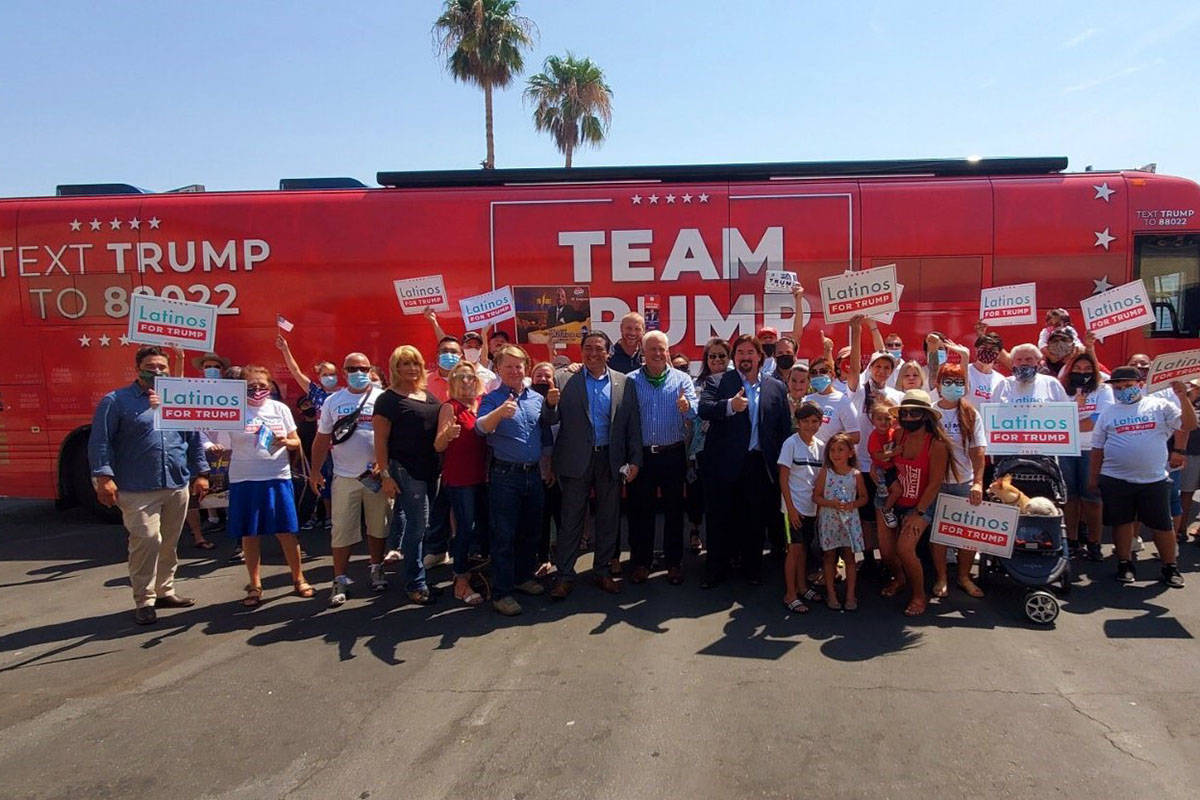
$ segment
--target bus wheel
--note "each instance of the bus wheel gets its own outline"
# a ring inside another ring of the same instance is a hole
[[[99,503],[91,481],[91,471],[85,444],[80,444],[72,448],[68,462],[70,484],[76,499],[97,521],[109,524],[118,524],[122,521],[119,509],[106,507]]]

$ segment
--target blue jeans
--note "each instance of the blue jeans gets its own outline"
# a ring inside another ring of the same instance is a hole
[[[477,509],[484,485],[476,485],[456,487],[443,485],[441,491],[447,498],[455,524],[455,533],[450,545],[453,562],[453,570],[456,575],[464,575],[468,570],[468,559],[472,545],[478,540],[479,533],[485,529],[484,520],[480,519]]]
[[[427,524],[430,503],[427,482],[413,478],[398,461],[392,460],[389,464],[389,472],[399,489],[395,498],[392,522],[392,531],[395,535],[399,527],[400,549],[404,559],[404,570],[407,592],[421,591],[427,588],[425,569],[423,565],[423,540]]]
[[[493,567],[494,597],[498,599],[512,595],[515,586],[532,578],[536,567],[536,555],[541,523],[544,489],[540,473],[536,467],[527,471],[498,461],[491,464],[489,493],[491,548]]]
[[[428,524],[426,530],[424,546],[424,552],[437,554],[447,552],[451,533],[450,518],[451,504],[446,491],[446,487],[440,487],[440,481],[431,485],[431,489],[437,491],[432,497]]]
[[[1058,461],[1066,484],[1068,499],[1077,499],[1089,502],[1099,502],[1099,497],[1089,491],[1087,487],[1090,475],[1090,448],[1082,451],[1080,456],[1059,456]]]

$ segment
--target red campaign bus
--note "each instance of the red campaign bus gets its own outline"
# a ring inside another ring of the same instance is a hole
[[[1192,181],[1140,171],[1066,173],[1066,158],[1034,158],[378,173],[380,186],[324,189],[338,180],[281,181],[281,191],[145,194],[124,185],[59,186],[59,197],[0,200],[0,313],[6,354],[0,376],[0,494],[58,499],[64,504],[93,502],[84,450],[91,413],[102,394],[132,379],[134,345],[124,338],[131,293],[140,292],[219,305],[217,350],[237,363],[266,362],[291,400],[297,393],[273,344],[278,313],[296,325],[288,339],[302,365],[361,349],[380,365],[399,342],[433,352],[433,329],[419,314],[402,315],[393,280],[441,274],[451,298],[451,311],[439,315],[446,330],[462,332],[456,300],[507,285],[542,304],[560,286],[590,306],[590,325],[616,336],[618,319],[631,308],[649,311],[676,347],[694,357],[708,337],[752,333],[763,324],[792,329],[792,296],[764,293],[765,269],[795,270],[805,286],[801,354],[819,353],[821,329],[843,344],[846,326],[824,326],[816,287],[821,276],[894,263],[905,290],[894,323],[913,357],[920,354],[922,334],[933,328],[969,344],[983,287],[1037,281],[1039,307],[1078,309],[1082,297],[1142,277],[1154,298],[1156,325],[1105,340],[1100,355],[1114,361],[1133,351],[1166,352],[1196,348],[1200,322],[1200,188]],[[1038,325],[999,329],[1008,345],[1035,340]],[[535,345],[534,358],[548,356],[548,346]]]

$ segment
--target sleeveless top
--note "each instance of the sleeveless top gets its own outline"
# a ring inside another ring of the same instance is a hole
[[[928,487],[931,477],[930,448],[934,437],[927,435],[924,445],[915,458],[904,458],[902,444],[893,457],[893,463],[902,489],[900,498],[896,502],[897,507],[905,509],[914,509]]]
[[[442,480],[444,485],[455,487],[465,487],[484,483],[486,478],[485,470],[486,440],[475,433],[476,417],[475,411],[452,398],[449,402],[453,411],[454,419],[462,428],[460,435],[448,445],[443,455]]]

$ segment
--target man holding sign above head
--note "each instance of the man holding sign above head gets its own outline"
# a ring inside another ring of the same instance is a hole
[[[1136,521],[1151,528],[1162,565],[1162,581],[1172,588],[1183,587],[1183,580],[1176,565],[1176,542],[1170,512],[1171,481],[1167,473],[1167,443],[1177,431],[1189,432],[1197,427],[1196,414],[1187,398],[1185,384],[1177,382],[1170,387],[1180,400],[1179,407],[1159,397],[1143,397],[1141,375],[1134,367],[1117,367],[1107,382],[1112,386],[1115,402],[1101,412],[1093,429],[1089,489],[1100,494],[1103,504],[1104,523],[1113,527],[1113,539],[1118,560],[1117,581],[1130,584],[1137,579],[1131,553]]]
[[[129,568],[138,625],[156,622],[156,608],[193,606],[194,600],[175,595],[174,578],[177,561],[176,549],[188,504],[188,484],[201,497],[208,489],[208,468],[198,432],[154,429],[155,380],[168,374],[168,359],[162,347],[140,347],[135,356],[136,380],[130,385],[108,393],[97,406],[88,443],[88,454],[97,498],[103,506],[120,508],[128,535]]]

